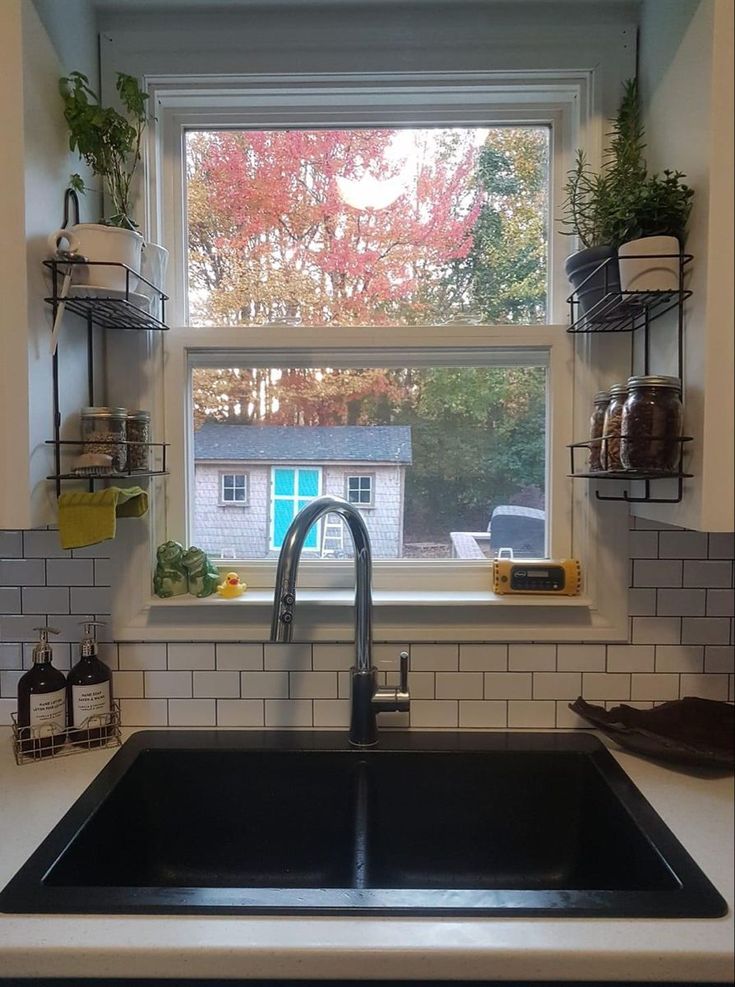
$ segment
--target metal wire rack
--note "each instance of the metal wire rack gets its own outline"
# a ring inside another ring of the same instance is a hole
[[[18,725],[16,713],[11,713],[12,727],[12,742],[15,759],[18,765],[37,762],[44,759],[70,756],[92,750],[115,748],[121,745],[121,724],[119,704],[113,700],[110,713],[90,715],[81,726],[70,727],[52,722],[35,727]]]

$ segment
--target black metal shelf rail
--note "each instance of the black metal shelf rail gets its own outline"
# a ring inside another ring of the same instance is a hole
[[[71,259],[67,260],[43,260],[43,265],[52,273],[52,294],[44,299],[52,308],[52,320],[55,325],[60,306],[86,320],[87,333],[87,352],[88,404],[95,405],[94,350],[93,330],[95,326],[104,330],[139,330],[165,331],[169,328],[165,323],[165,306],[168,296],[139,273],[120,263]],[[56,495],[60,496],[62,480],[87,480],[89,490],[93,492],[95,480],[166,475],[166,443],[144,443],[153,447],[162,447],[162,470],[120,472],[89,476],[61,472],[61,450],[63,445],[85,445],[82,441],[61,439],[60,387],[59,382],[59,347],[58,343],[52,359],[53,413],[53,439],[46,442],[54,447],[54,472],[46,478],[55,481]],[[76,265],[83,266],[114,267],[125,271],[125,289],[121,296],[81,296],[64,293],[64,281]],[[151,303],[157,300],[160,306],[160,318],[136,305],[131,297],[141,282],[152,291]]]
[[[86,480],[138,478],[168,475],[167,460],[167,450],[170,444],[165,442],[143,442],[131,440],[121,440],[114,443],[118,445],[124,445],[128,447],[142,447],[161,450],[161,466],[157,469],[149,469],[141,470],[128,468],[121,471],[112,471],[91,474],[70,472],[66,473],[54,473],[45,478],[49,480]],[[79,447],[100,446],[99,440],[46,440],[45,444],[55,446],[74,446]]]
[[[678,467],[674,470],[646,469],[596,470],[577,471],[575,463],[575,450],[582,449],[589,450],[599,446],[602,454],[602,459],[606,457],[606,444],[612,438],[620,439],[619,434],[605,437],[568,444],[570,452],[570,478],[625,482],[643,482],[645,490],[644,495],[633,495],[625,489],[620,496],[603,495],[595,489],[595,498],[604,501],[616,501],[662,503],[679,503],[683,498],[683,479],[691,478],[693,474],[685,472],[683,467],[684,449],[686,443],[692,441],[692,436],[681,436],[676,440],[680,447]],[[673,497],[651,497],[650,481],[668,480],[677,480],[677,491]],[[650,441],[661,441],[661,437],[653,436]]]

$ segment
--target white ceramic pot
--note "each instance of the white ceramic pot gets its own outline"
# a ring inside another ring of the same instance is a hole
[[[90,261],[105,263],[97,265],[82,265],[74,269],[73,284],[116,291],[134,290],[138,282],[137,277],[127,277],[123,268],[105,266],[109,264],[124,264],[136,273],[140,272],[143,237],[135,231],[98,224],[78,224],[67,229],[58,230],[48,237],[49,246],[54,254],[60,246],[64,249],[80,255]]]
[[[666,292],[679,290],[680,246],[678,239],[670,236],[651,236],[630,241],[621,245],[618,250],[621,291],[641,292],[656,291]]]

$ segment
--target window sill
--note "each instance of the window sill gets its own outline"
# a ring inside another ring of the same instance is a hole
[[[500,596],[488,591],[429,591],[379,590],[373,589],[373,606],[378,607],[411,607],[462,606],[473,607],[484,606],[521,608],[530,607],[569,607],[589,610],[592,605],[591,598],[584,596],[534,596],[516,595]],[[253,589],[234,599],[224,599],[216,595],[200,599],[187,595],[165,599],[151,597],[147,606],[147,610],[161,610],[216,607],[271,607],[273,603],[273,590]],[[352,607],[354,603],[354,589],[300,589],[297,598],[298,606],[323,607]]]

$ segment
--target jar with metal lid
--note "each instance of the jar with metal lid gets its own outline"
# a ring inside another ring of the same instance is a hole
[[[595,395],[593,412],[590,418],[590,440],[588,462],[589,471],[602,471],[602,439],[605,413],[610,400],[610,391],[600,391]]]
[[[129,411],[127,418],[128,468],[132,471],[150,471],[150,447],[146,444],[151,441],[151,417],[150,412],[143,410]]]
[[[623,410],[621,434],[621,459],[624,467],[628,469],[675,471],[679,467],[683,418],[683,410],[681,400],[681,382],[679,378],[659,375],[630,377],[628,381],[629,394]]]
[[[603,470],[615,471],[623,469],[620,453],[623,407],[629,390],[625,384],[613,384],[610,388],[610,399],[604,415],[601,450],[601,465]]]
[[[80,414],[82,439],[85,443],[85,452],[109,455],[112,460],[111,467],[114,472],[122,472],[126,470],[127,456],[126,446],[127,430],[127,408],[90,406],[82,408]]]

